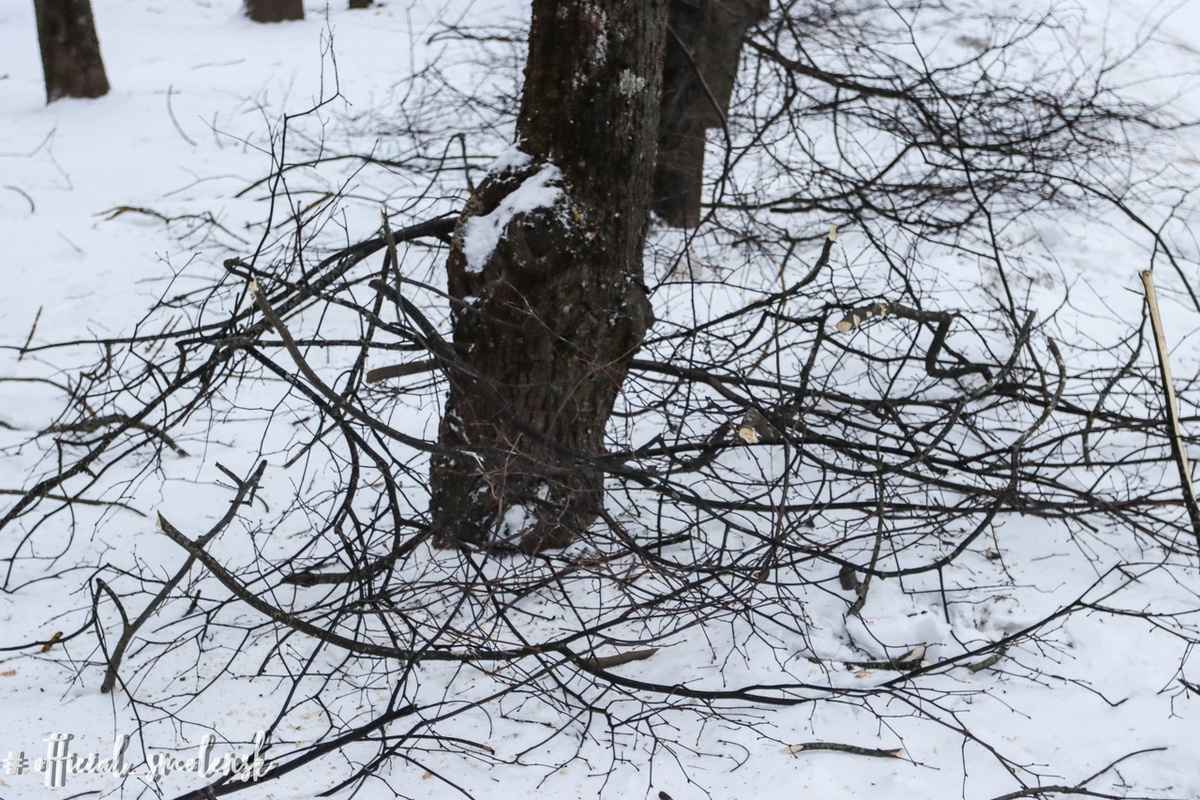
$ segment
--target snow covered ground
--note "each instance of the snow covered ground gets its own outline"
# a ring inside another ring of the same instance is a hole
[[[933,575],[875,582],[862,618],[846,616],[845,596],[815,589],[793,613],[810,624],[802,642],[776,629],[759,642],[715,623],[646,660],[618,668],[639,679],[729,688],[802,681],[825,688],[825,699],[793,706],[727,704],[736,726],[715,721],[692,699],[648,722],[645,734],[595,738],[528,693],[488,708],[480,699],[501,684],[489,672],[431,663],[417,670],[422,690],[482,704],[438,732],[487,745],[475,758],[431,750],[417,763],[394,759],[358,797],[550,796],[643,798],[985,798],[1034,796],[1031,785],[1114,797],[1199,798],[1200,668],[1191,660],[1200,608],[1200,569],[1152,540],[1105,530],[1084,536],[1063,523],[1008,517],[987,538],[1003,559],[981,549],[949,576],[952,614]],[[508,144],[509,130],[453,99],[458,92],[512,97],[520,70],[506,41],[528,12],[519,0],[389,0],[363,12],[309,2],[305,22],[258,27],[240,16],[238,0],[92,0],[112,92],[103,99],[45,104],[31,3],[0,3],[0,476],[0,514],[60,457],[43,431],[57,419],[72,381],[99,358],[95,347],[37,349],[42,345],[131,335],[155,301],[206,285],[226,258],[251,256],[260,241],[284,242],[288,234],[263,223],[313,212],[343,188],[352,199],[324,218],[321,240],[349,243],[371,236],[386,205],[395,228],[459,209],[467,187]],[[246,610],[241,618],[255,635],[194,620],[186,600],[168,606],[141,631],[151,643],[191,629],[206,648],[175,647],[150,668],[138,660],[156,649],[135,643],[127,657],[130,693],[147,702],[135,717],[123,693],[101,694],[104,657],[86,620],[97,602],[109,648],[122,630],[120,614],[94,579],[101,564],[167,580],[187,556],[155,528],[157,511],[194,538],[222,516],[231,492],[217,462],[244,477],[263,456],[286,450],[288,433],[212,419],[211,435],[194,430],[160,466],[137,460],[106,476],[98,498],[128,505],[81,506],[4,530],[0,649],[0,798],[178,795],[205,783],[186,767],[155,781],[140,778],[155,757],[192,758],[211,732],[214,756],[251,753],[256,733],[274,724],[290,676],[253,667],[292,643]],[[1138,271],[1149,266],[1151,242],[1115,216],[1090,224],[1052,216],[1015,225],[1009,236],[1038,245],[1021,288],[1032,308],[1060,311],[1055,327],[1064,346],[1115,347],[1141,315]],[[1183,114],[1200,112],[1200,0],[1152,6],[1126,0],[1062,8],[1088,53],[1145,45],[1116,80],[1131,94],[1174,99]],[[387,701],[389,684],[370,681],[374,666],[321,653],[319,666],[349,675],[342,694],[286,718],[270,758],[346,724],[362,724]],[[306,798],[337,784],[378,748],[359,744],[240,794],[245,797]],[[1156,264],[1177,377],[1191,381],[1200,365],[1196,319],[1177,274],[1164,262]],[[125,758],[135,775],[73,774],[55,789],[35,767],[57,734],[70,734],[69,752],[110,754],[122,736],[132,737]],[[272,208],[268,183],[286,115],[297,113],[328,104],[291,124],[287,145],[302,154],[371,153],[380,164],[354,159],[288,175],[290,207]],[[739,289],[778,272],[773,264],[723,281],[721,259],[696,242],[709,303],[720,309],[744,302]],[[885,670],[836,670],[828,662],[895,658],[921,644],[929,662],[959,661],[912,684]],[[1149,153],[1182,184],[1200,177],[1198,141],[1184,131]],[[266,510],[235,527],[223,556],[233,562],[288,549],[254,528]],[[338,471],[337,464],[308,464],[303,475],[284,471],[278,457],[263,484],[269,502]],[[1190,199],[1184,198],[1162,234],[1185,258],[1200,258]],[[903,751],[903,759],[884,759],[831,751],[784,752],[791,745],[816,740]],[[975,649],[1032,627],[1038,634],[978,672]],[[415,435],[434,436],[437,408],[406,408],[397,424]],[[413,278],[438,283],[441,252],[412,249]],[[981,274],[948,274],[938,292],[969,297]],[[248,387],[243,407],[291,415]],[[1129,480],[1174,480],[1157,465],[1146,477],[1133,462]],[[846,260],[862,247],[851,228],[842,234]],[[687,304],[695,297],[665,290],[655,302]],[[148,595],[130,595],[124,614],[136,618]],[[887,684],[894,690],[866,701],[861,690]],[[454,129],[469,135],[469,147],[445,140]],[[654,246],[673,247],[675,234],[660,232]],[[1200,285],[1195,264],[1183,261],[1182,272]],[[60,631],[67,641],[34,648]]]

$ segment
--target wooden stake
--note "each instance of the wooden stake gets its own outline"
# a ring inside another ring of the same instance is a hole
[[[1170,432],[1171,447],[1178,470],[1185,503],[1199,545],[1200,543],[1200,506],[1198,506],[1188,460],[1179,423],[1178,407],[1169,365],[1168,351],[1158,306],[1152,271],[1146,270],[1139,273],[1145,289],[1159,359],[1160,373],[1164,393],[1167,419]]]

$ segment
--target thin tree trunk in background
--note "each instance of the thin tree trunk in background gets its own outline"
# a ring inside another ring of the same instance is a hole
[[[247,14],[252,21],[266,23],[297,20],[304,20],[303,0],[246,0],[246,8]]]
[[[767,16],[770,0],[671,0],[669,14],[670,31],[667,37],[653,206],[655,211],[670,225],[676,227],[696,227],[700,220],[704,157],[707,129],[724,127],[739,63],[743,39],[750,27]]]
[[[37,30],[45,79],[47,104],[63,97],[94,98],[106,95],[110,87],[105,73],[89,0],[35,0],[34,4]]]
[[[604,475],[586,462],[603,453],[605,428],[633,356],[652,320],[642,267],[656,149],[667,0],[534,0],[529,52],[517,132],[529,162],[487,177],[470,199],[457,228],[448,265],[449,290],[454,301],[454,349],[464,369],[449,369],[451,386],[438,438],[457,454],[435,456],[431,464],[432,524],[439,544],[519,548],[531,552],[568,545],[594,520],[603,500]],[[554,204],[511,215],[491,253],[471,252],[484,217],[511,209],[538,184],[561,189]]]

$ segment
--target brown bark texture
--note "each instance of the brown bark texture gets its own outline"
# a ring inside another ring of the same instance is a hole
[[[246,9],[248,17],[254,22],[267,23],[297,20],[304,20],[304,13],[303,0],[246,0]]]
[[[673,227],[696,227],[700,220],[706,130],[725,126],[744,37],[750,27],[767,16],[770,0],[671,0],[663,77],[662,100],[653,204],[655,212]]]
[[[431,509],[435,541],[444,546],[465,545],[535,552],[569,545],[592,523],[603,500],[604,477],[593,460],[604,452],[604,431],[630,362],[652,320],[642,269],[654,163],[667,0],[535,0],[518,133],[519,145],[530,161],[490,175],[471,197],[458,225],[448,265],[448,283],[453,302],[453,362],[447,369],[451,385],[439,434],[440,442],[453,452],[432,458]],[[503,208],[526,183],[553,166],[559,171],[559,195],[552,205],[512,215],[487,263],[471,265],[464,251],[469,224]]]
[[[105,95],[110,89],[103,64],[89,0],[34,0],[35,16],[45,80],[47,104],[63,97],[94,98]]]

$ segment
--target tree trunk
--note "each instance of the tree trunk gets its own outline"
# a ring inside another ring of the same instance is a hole
[[[66,97],[93,98],[105,95],[110,89],[102,61],[91,8],[89,0],[35,0],[34,4],[37,30],[45,78],[47,103]]]
[[[591,461],[604,452],[604,430],[631,360],[652,320],[642,267],[656,145],[667,0],[534,0],[529,52],[517,132],[523,157],[512,155],[477,188],[459,221],[447,269],[453,305],[454,362],[449,371],[451,386],[438,438],[453,453],[434,457],[431,468],[431,519],[439,544],[515,548],[534,552],[568,545],[593,521],[603,499],[603,474]]]
[[[304,13],[303,0],[246,0],[246,8],[247,14],[252,21],[266,23],[304,19]]]
[[[668,224],[677,227],[694,227],[699,224],[706,129],[724,127],[737,71],[744,35],[753,24],[765,18],[769,10],[769,0],[671,0],[669,15],[670,30],[666,47],[653,208]]]

